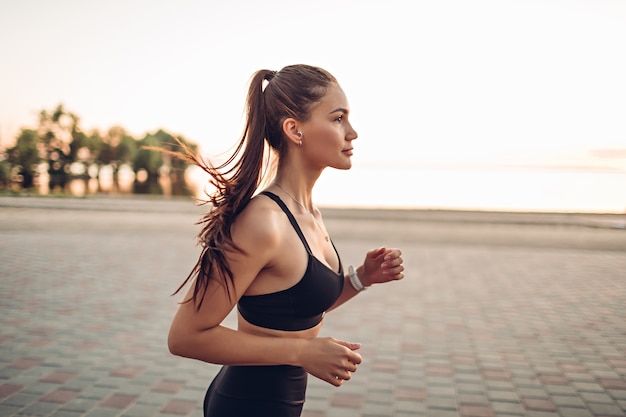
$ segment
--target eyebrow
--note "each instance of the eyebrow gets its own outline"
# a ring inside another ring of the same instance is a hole
[[[344,108],[338,108],[332,111],[328,113],[331,114],[338,112],[342,112],[346,114],[349,114],[349,110],[348,110]]]

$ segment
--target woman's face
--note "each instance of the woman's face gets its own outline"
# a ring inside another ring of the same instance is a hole
[[[299,125],[302,133],[302,148],[313,168],[322,169],[326,167],[341,169],[349,169],[352,165],[351,159],[352,153],[352,141],[358,137],[357,133],[352,127],[349,121],[349,107],[345,94],[339,85],[333,83],[328,88],[326,94],[318,104],[313,107],[309,120]]]

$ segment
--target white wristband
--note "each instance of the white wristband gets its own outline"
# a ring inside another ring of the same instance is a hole
[[[354,266],[349,266],[348,272],[349,278],[350,283],[354,289],[358,292],[360,292],[366,289],[366,288],[362,283],[353,267]]]

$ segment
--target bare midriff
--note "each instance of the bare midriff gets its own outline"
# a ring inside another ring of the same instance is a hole
[[[273,337],[298,338],[303,339],[315,339],[319,334],[323,323],[323,319],[320,323],[313,327],[308,329],[296,331],[288,331],[272,329],[257,326],[248,322],[238,313],[238,331],[258,336]]]

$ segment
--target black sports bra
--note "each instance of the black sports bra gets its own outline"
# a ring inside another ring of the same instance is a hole
[[[314,256],[297,222],[283,201],[276,195],[267,191],[261,192],[276,202],[285,213],[308,253],[308,262],[306,271],[300,281],[290,288],[276,292],[265,294],[241,297],[238,303],[238,310],[245,320],[257,326],[279,330],[293,331],[309,329],[320,323],[326,310],[334,304],[342,292],[344,282],[343,269],[336,249],[339,262],[339,272],[336,273]]]

